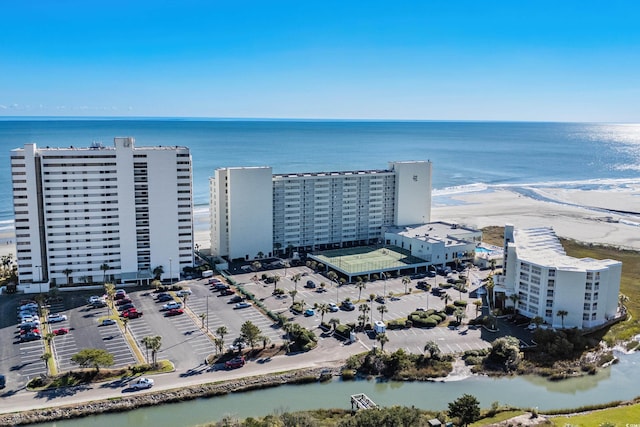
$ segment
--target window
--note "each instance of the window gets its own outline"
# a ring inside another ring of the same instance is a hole
[[[583,313],[583,321],[588,321],[589,319],[589,314],[587,313]]]
[[[588,311],[590,310],[590,304],[588,303],[584,303],[583,308],[583,310]]]
[[[597,302],[596,302],[592,304],[592,310],[595,310],[593,311],[597,310]]]

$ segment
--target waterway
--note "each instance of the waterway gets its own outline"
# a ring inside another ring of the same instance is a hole
[[[106,427],[121,426],[154,427],[192,426],[219,420],[228,415],[240,418],[260,416],[282,411],[294,411],[321,408],[350,408],[350,395],[364,393],[380,406],[404,405],[434,410],[445,410],[448,404],[466,392],[478,398],[482,407],[488,407],[495,401],[520,407],[537,407],[541,410],[549,409],[570,408],[619,400],[629,400],[640,395],[637,379],[640,372],[640,352],[629,355],[621,355],[619,363],[603,370],[594,375],[554,382],[538,377],[527,376],[498,378],[474,377],[459,381],[441,382],[382,382],[373,380],[345,381],[337,380],[321,384],[290,385],[267,389],[139,409],[123,413],[107,414],[79,419],[40,424],[37,426],[60,427]]]

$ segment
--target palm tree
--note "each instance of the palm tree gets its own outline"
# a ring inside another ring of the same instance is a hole
[[[104,263],[100,266],[100,270],[103,271],[103,283],[106,283],[106,274],[109,269],[111,269],[111,268],[107,263]]]
[[[482,301],[478,300],[476,300],[472,303],[475,305],[475,309],[476,313],[475,314],[477,318],[480,309],[482,305]]]
[[[376,295],[374,294],[370,294],[368,300],[370,304],[370,311],[373,312],[373,303],[376,297]]]
[[[162,275],[163,273],[164,275],[164,269],[162,265],[157,265],[152,271],[153,276],[154,274],[154,279],[156,280],[160,280]]]
[[[111,306],[113,309],[113,299],[115,295],[115,285],[111,283],[106,283],[104,284],[105,292],[109,300],[111,302]]]
[[[389,337],[385,334],[387,333],[381,333],[376,335],[376,339],[380,344],[382,353],[383,351],[384,353],[384,345],[389,341]]]
[[[264,253],[261,251],[260,250],[257,254],[257,258],[261,259],[264,258]]]
[[[377,311],[379,311],[381,315],[381,321],[383,321],[384,315],[384,313],[388,312],[389,309],[384,304],[380,304],[377,308]]]
[[[278,274],[274,274],[272,277],[272,280],[274,284],[274,294],[277,287],[277,285],[281,278]]]
[[[459,325],[463,324],[462,323],[462,319],[466,317],[466,315],[465,310],[461,308],[457,308],[454,312],[454,316]]]
[[[564,317],[568,315],[568,311],[564,310],[558,310],[557,315],[561,317],[562,323],[562,329],[564,329]]]
[[[321,324],[323,323],[324,315],[329,311],[329,307],[328,304],[324,303],[320,303],[322,304],[317,304],[317,308],[321,315]]]
[[[204,329],[204,323],[207,316],[207,314],[205,313],[201,313],[199,316],[201,320],[201,328]]]
[[[495,284],[493,278],[494,277],[490,274],[487,279],[487,282],[485,286],[487,291],[487,303],[489,307],[489,311],[491,312],[492,311],[492,307],[495,307],[494,296],[494,290]]]
[[[255,261],[251,264],[254,271],[258,271],[262,268],[262,264],[258,261]]]
[[[362,290],[365,289],[366,289],[366,284],[363,282],[361,277],[359,275],[356,282],[356,288],[357,288],[359,292],[358,301],[360,301],[361,297]]]
[[[328,278],[333,282],[335,282],[336,286],[336,304],[340,303],[339,302],[339,288],[340,282],[339,284],[338,275],[333,271],[329,271],[331,272],[327,273],[327,278]]]
[[[514,312],[517,316],[518,312],[518,303],[520,300],[521,299],[519,295],[517,294],[513,294],[509,296],[509,298],[512,302],[514,306]]]
[[[228,335],[228,330],[226,326],[222,325],[224,326],[221,326],[216,329],[216,334],[220,336],[220,339],[224,341],[224,337],[227,333]]]
[[[144,336],[141,341],[144,346],[145,346],[146,352],[146,358],[148,364],[149,362],[149,356],[148,351],[152,348],[153,344],[152,343],[154,339],[154,336]]]
[[[49,366],[48,368],[49,362],[53,356],[52,355],[50,352],[44,352],[40,357],[41,360],[44,361],[47,372],[48,372],[49,368]]]
[[[302,277],[300,273],[296,273],[292,278],[293,283],[294,281],[294,290],[298,291],[297,290],[297,283],[301,280],[301,276]]]
[[[320,284],[320,288],[322,289],[323,293],[326,287],[326,283],[325,282],[321,282]]]
[[[62,273],[65,274],[66,278],[66,285],[69,286],[70,284],[70,276],[73,272],[73,270],[69,268],[67,268],[63,270]]]
[[[289,295],[291,296],[292,300],[292,305],[295,304],[295,298],[298,292],[298,291],[294,289],[294,290],[289,291]]]
[[[444,299],[445,307],[451,299],[451,298],[448,293],[445,292],[441,298],[443,301]]]
[[[213,341],[216,348],[216,352],[217,354],[222,352],[224,348],[224,340],[218,337],[215,337]]]
[[[161,347],[162,343],[162,336],[152,336],[149,342],[150,346],[148,347],[152,350],[152,355],[153,365],[157,367],[157,354]]]
[[[407,276],[403,276],[402,279],[402,283],[404,284],[405,288],[405,294],[407,294],[407,285],[411,283],[411,279]]]
[[[334,332],[336,328],[340,323],[340,319],[336,318],[331,318],[328,322],[329,325],[332,325]]]
[[[429,341],[425,344],[424,351],[429,353],[429,357],[432,359],[437,360],[440,358],[441,352],[440,348],[439,348],[438,344],[433,341]]]
[[[371,310],[370,309],[369,305],[365,304],[360,304],[357,309],[363,313],[361,316],[362,318],[362,328],[364,328],[364,326],[368,319],[367,313]]]

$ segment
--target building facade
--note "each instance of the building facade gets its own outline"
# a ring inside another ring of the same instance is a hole
[[[11,168],[12,172],[19,287],[28,292],[39,292],[50,285],[85,284],[107,281],[119,283],[145,281],[151,277],[151,271],[161,265],[164,271],[163,278],[178,278],[182,268],[193,265],[193,242],[192,164],[189,149],[185,147],[135,147],[134,138],[115,138],[113,148],[97,144],[84,148],[38,148],[33,143],[11,151]]]
[[[271,167],[249,168],[225,168],[216,170],[210,181],[211,197],[211,246],[213,255],[246,260],[268,256],[287,249],[309,251],[326,248],[377,243],[381,241],[386,227],[430,222],[432,163],[427,161],[391,162],[388,169],[382,170],[281,174],[271,175]]]
[[[495,289],[497,293],[503,292],[516,308],[519,313],[532,318],[539,316],[548,324],[557,328],[566,327],[589,328],[598,326],[613,318],[617,313],[622,263],[614,260],[599,260],[588,258],[579,259],[567,256],[560,242],[551,228],[516,229],[511,225],[506,225],[504,237],[504,272],[497,282]]]

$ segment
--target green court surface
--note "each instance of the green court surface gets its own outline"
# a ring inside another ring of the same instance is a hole
[[[409,267],[415,264],[425,263],[425,260],[412,256],[409,251],[396,247],[358,247],[356,248],[346,248],[324,251],[318,254],[314,254],[314,257],[326,265],[333,266],[350,274],[355,274],[374,270],[401,269]]]

